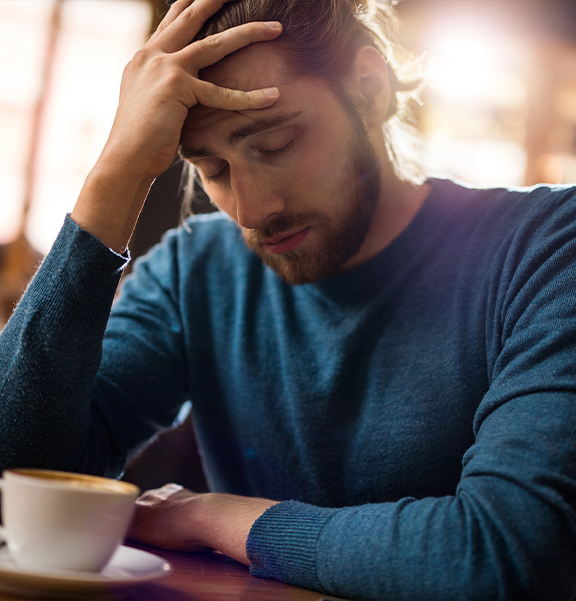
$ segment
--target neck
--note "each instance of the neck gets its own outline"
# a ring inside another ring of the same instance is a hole
[[[399,178],[385,152],[381,157],[381,190],[377,206],[367,236],[358,253],[344,266],[345,270],[354,268],[364,263],[387,247],[411,222],[421,207],[429,192],[430,184],[415,184]]]

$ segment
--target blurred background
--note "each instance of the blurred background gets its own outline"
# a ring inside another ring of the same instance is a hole
[[[415,57],[422,56],[422,66],[428,75],[421,102],[413,107],[423,140],[422,151],[428,174],[454,177],[479,186],[517,186],[541,183],[576,183],[576,2],[572,0],[403,0],[396,6],[403,23],[399,38]],[[50,247],[67,212],[71,210],[84,181],[105,142],[114,117],[123,68],[168,10],[163,0],[0,0],[0,329],[32,274]],[[132,257],[137,257],[158,241],[165,230],[179,223],[181,165],[177,162],[155,182],[131,243]],[[190,466],[184,472],[158,476],[148,467],[140,474],[134,466],[132,476],[144,488],[162,483],[167,478],[186,483]],[[177,455],[190,456],[185,429],[190,427],[189,421],[173,435],[177,442],[165,451],[164,464],[178,465]]]

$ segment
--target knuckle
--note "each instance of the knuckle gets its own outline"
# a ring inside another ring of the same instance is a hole
[[[201,43],[204,48],[209,50],[213,49],[217,49],[222,46],[222,36],[219,34],[214,34],[216,35],[209,36],[203,39]]]
[[[257,22],[252,22],[247,24],[242,27],[242,33],[248,37],[261,36],[263,32],[262,24]],[[268,31],[266,28],[266,34]]]
[[[148,60],[149,56],[149,51],[145,48],[141,48],[135,53],[133,58],[131,62],[134,66],[138,67],[144,64]]]
[[[182,85],[182,74],[180,70],[176,69],[167,69],[162,77],[162,82],[165,87],[169,89],[178,87]]]
[[[160,83],[167,86],[178,85],[181,83],[182,75],[182,69],[175,61],[171,60],[170,55],[166,55],[161,53],[149,53],[146,57],[145,62],[139,60],[134,63],[133,68],[138,71],[141,71],[143,76],[150,78],[151,82]]]
[[[167,25],[166,21],[161,21],[159,25],[158,25],[156,29],[150,37],[156,37],[160,34],[166,29]]]
[[[234,97],[234,92],[231,90],[227,88],[220,88],[220,91],[219,89],[221,99],[225,101],[229,101],[233,99]]]
[[[212,15],[208,7],[204,5],[197,3],[193,3],[191,7],[192,10],[189,11],[188,16],[191,19],[205,23]]]

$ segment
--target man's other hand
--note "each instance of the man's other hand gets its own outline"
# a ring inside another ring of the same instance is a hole
[[[268,500],[220,493],[209,493],[197,494],[176,484],[167,484],[161,488],[147,491],[136,501],[134,518],[128,534],[129,539],[149,545],[174,551],[199,552],[211,549],[215,549],[240,562],[249,565],[246,553],[246,542],[253,523],[276,502]]]

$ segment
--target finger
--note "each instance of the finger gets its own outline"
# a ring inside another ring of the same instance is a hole
[[[206,21],[217,12],[228,0],[194,0],[192,4],[180,12],[174,20],[160,33],[155,41],[160,47],[161,50],[167,53],[177,52],[191,43]]]
[[[183,487],[177,484],[172,483],[161,486],[161,488],[148,490],[143,493],[136,501],[136,503],[143,505],[153,504],[165,500],[184,489]]]
[[[215,84],[201,80],[195,80],[195,97],[197,102],[205,106],[230,111],[238,111],[267,108],[276,102],[279,97],[279,91],[276,87],[245,92],[216,86]]]
[[[194,0],[177,0],[172,3],[169,9],[155,31],[150,37],[148,41],[150,43],[154,41],[166,28],[169,25],[187,8],[191,5]]]
[[[157,489],[156,493],[157,497],[161,499],[161,500],[165,500],[174,495],[184,490],[184,487],[177,484],[171,483],[163,486],[159,489]]]
[[[180,54],[185,64],[191,71],[196,72],[208,66],[216,63],[236,51],[253,43],[273,40],[281,34],[282,28],[280,23],[275,21],[266,23],[260,22],[249,23],[229,29],[221,33],[210,36],[184,49]]]

